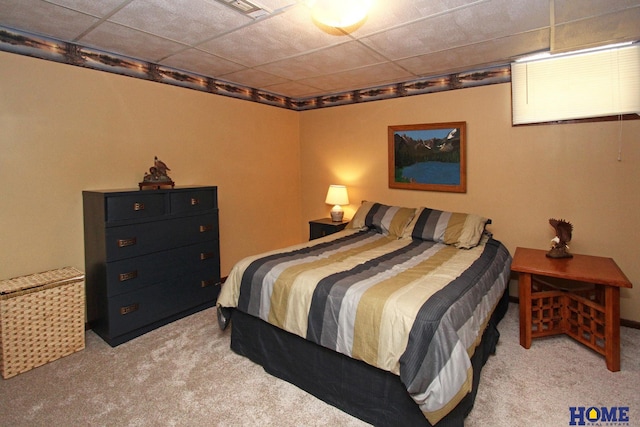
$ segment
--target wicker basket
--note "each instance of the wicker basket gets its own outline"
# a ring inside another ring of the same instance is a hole
[[[0,374],[6,379],[85,348],[84,322],[85,314],[85,300],[84,273],[72,267],[64,268],[0,281]]]

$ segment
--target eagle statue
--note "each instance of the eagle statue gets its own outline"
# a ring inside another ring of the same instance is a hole
[[[149,168],[149,172],[144,173],[143,181],[139,183],[140,189],[144,187],[152,187],[159,188],[162,186],[167,186],[169,185],[173,188],[175,184],[166,172],[171,170],[167,165],[156,156],[154,156],[154,164]]]
[[[552,246],[550,250],[547,254],[547,257],[554,258],[570,258],[573,256],[568,250],[569,248],[567,244],[572,238],[573,225],[569,222],[562,219],[559,220],[555,219],[549,219],[549,224],[554,228],[556,235],[552,240]]]
[[[163,161],[159,160],[157,156],[155,156],[154,159],[154,165],[156,169],[159,176],[167,176],[167,171],[171,171]]]

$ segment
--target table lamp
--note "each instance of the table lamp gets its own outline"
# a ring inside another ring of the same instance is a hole
[[[348,205],[349,203],[348,195],[346,187],[343,185],[330,185],[326,198],[325,203],[327,204],[334,205],[331,211],[331,215],[332,221],[337,222],[342,221],[344,213],[340,205]]]

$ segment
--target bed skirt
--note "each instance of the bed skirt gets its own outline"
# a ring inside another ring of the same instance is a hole
[[[331,405],[375,426],[431,426],[401,382],[398,376],[333,351],[273,326],[255,317],[234,309],[232,317],[231,350],[263,366],[266,372],[293,384]],[[464,425],[464,419],[473,407],[482,368],[490,354],[494,354],[499,335],[497,325],[504,316],[508,307],[508,292],[504,292],[483,334],[482,340],[471,360],[473,367],[473,389],[447,416],[437,423],[437,427],[458,427]]]

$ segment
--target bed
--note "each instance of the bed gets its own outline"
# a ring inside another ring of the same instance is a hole
[[[472,214],[449,212],[423,207],[415,209],[364,201],[345,230],[317,240],[245,258],[232,267],[218,300],[218,321],[223,328],[231,321],[231,349],[262,365],[266,371],[292,383],[331,404],[373,425],[461,425],[473,405],[482,367],[495,348],[499,335],[496,327],[506,310],[511,256],[504,246],[485,230],[488,219]]]

